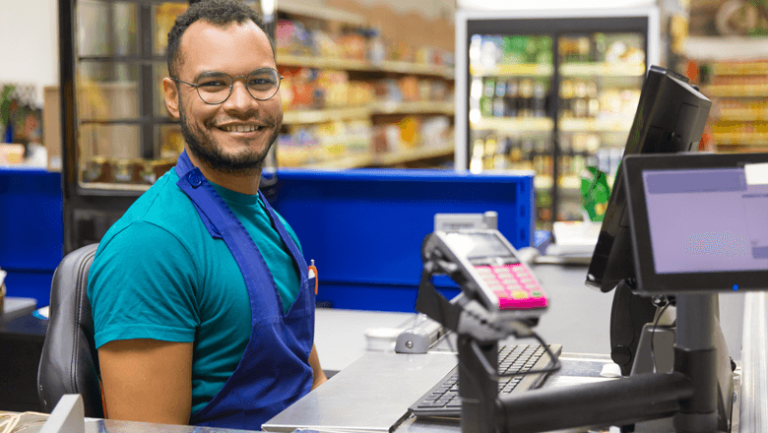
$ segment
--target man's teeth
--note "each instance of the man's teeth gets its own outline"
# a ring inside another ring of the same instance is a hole
[[[221,129],[227,132],[252,132],[260,129],[260,127],[256,125],[234,125],[232,126],[224,126],[219,129]]]

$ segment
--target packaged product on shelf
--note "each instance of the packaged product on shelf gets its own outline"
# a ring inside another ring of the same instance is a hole
[[[367,46],[367,42],[364,36],[360,31],[354,30],[349,30],[338,39],[339,44],[342,48],[343,57],[347,59],[360,60],[365,60],[367,55],[366,50]]]
[[[448,117],[444,116],[437,116],[425,119],[423,119],[421,127],[422,147],[444,148],[450,145],[452,141],[452,131]]]
[[[400,143],[404,148],[411,149],[417,147],[421,141],[420,128],[420,118],[413,116],[408,116],[401,120],[398,124],[400,128]]]
[[[418,79],[414,76],[404,76],[398,80],[398,87],[399,87],[403,102],[413,102],[419,100],[419,88]]]
[[[113,183],[128,184],[132,183],[133,178],[132,161],[127,159],[119,159],[113,161],[112,168],[112,173]]]
[[[101,157],[93,157],[85,162],[82,177],[82,182],[91,182],[108,183],[112,181],[112,175],[111,177],[112,169],[111,163],[107,158]]]
[[[369,37],[367,41],[367,59],[374,65],[381,65],[386,59],[386,49],[385,44],[381,35],[381,30],[377,28],[372,28],[369,33]]]
[[[417,100],[423,101],[438,100],[433,98],[432,91],[433,86],[432,85],[432,80],[426,79],[419,79],[418,82],[418,93]]]
[[[343,54],[343,51],[332,35],[322,30],[317,30],[313,32],[313,38],[315,50],[316,50],[315,55],[327,59],[333,59],[342,58]]]
[[[348,84],[348,104],[351,106],[357,106],[368,105],[374,102],[375,98],[375,92],[374,87],[371,83],[364,81],[350,81]]]
[[[276,47],[278,54],[283,54],[301,56],[309,56],[313,55],[315,50],[312,45],[312,39],[302,23],[297,21],[285,20],[278,20],[275,31]]]
[[[453,101],[453,96],[450,92],[449,87],[444,80],[431,80],[431,99],[435,101]]]
[[[324,90],[326,108],[341,107],[349,106],[349,96],[348,73],[344,71],[322,71],[318,77],[318,86]]]

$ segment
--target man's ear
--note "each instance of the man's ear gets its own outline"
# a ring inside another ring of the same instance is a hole
[[[167,77],[163,79],[163,83],[164,95],[166,107],[170,117],[174,119],[180,119],[178,98],[179,96],[177,83],[170,78]]]

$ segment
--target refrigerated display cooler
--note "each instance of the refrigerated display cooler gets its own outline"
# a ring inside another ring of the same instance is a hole
[[[651,64],[659,64],[659,13],[656,7],[638,9],[482,11],[459,9],[456,15],[456,58],[455,165],[457,169],[478,172],[497,170],[535,170],[537,228],[551,228],[552,222],[560,220],[581,220],[583,216],[580,187],[587,166],[595,166],[605,173],[612,184],[636,109],[645,72]]]

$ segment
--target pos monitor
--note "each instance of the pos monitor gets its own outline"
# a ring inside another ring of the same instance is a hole
[[[631,228],[637,291],[650,294],[673,294],[754,289],[762,290],[768,286],[768,153],[751,154],[712,154],[678,155],[672,158],[657,155],[629,156],[623,161],[624,182],[629,193],[628,210]]]
[[[623,155],[654,153],[667,153],[693,151],[698,150],[698,146],[712,102],[704,96],[681,75],[656,66],[651,66],[644,81],[638,106]],[[629,230],[626,212],[626,199],[620,167],[615,181],[596,246],[587,275],[587,284],[600,288],[604,292],[610,291],[623,280],[634,278]]]

